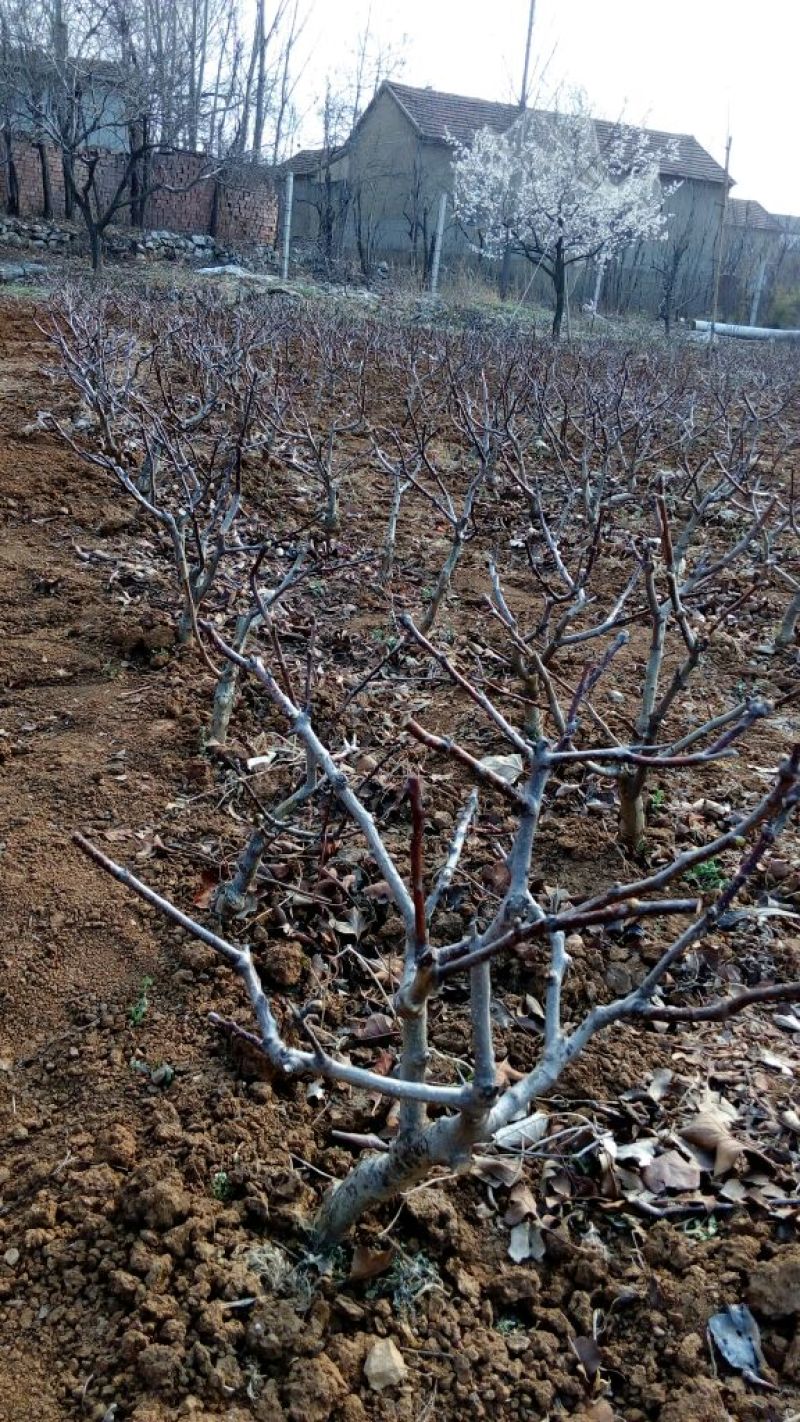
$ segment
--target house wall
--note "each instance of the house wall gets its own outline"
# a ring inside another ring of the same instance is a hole
[[[723,252],[721,289],[723,318],[728,320],[760,323],[773,295],[775,283],[781,264],[783,240],[781,232],[763,227],[732,225],[726,229]]]
[[[663,240],[637,243],[609,264],[604,275],[601,309],[623,312],[634,308],[657,316],[661,308],[667,284],[672,280],[671,312],[674,317],[704,316],[709,313],[712,301],[714,262],[721,221],[723,192],[722,183],[706,183],[687,179],[664,201],[669,220]]]
[[[444,143],[424,142],[393,96],[381,91],[352,134],[347,146],[349,170],[336,185],[341,209],[346,212],[342,246],[349,255],[358,253],[359,233],[373,260],[387,260],[425,271],[424,250],[432,244],[441,192],[452,194],[452,154]],[[714,267],[723,199],[723,184],[685,179],[664,199],[669,221],[663,241],[636,243],[604,267],[599,310],[621,313],[636,309],[656,317],[662,310],[666,288],[671,285],[670,311],[673,318],[708,315],[712,305]],[[762,257],[768,262],[763,296],[770,294],[770,273],[779,262],[779,245],[766,234],[728,229],[725,236],[720,314],[731,319],[747,317]],[[442,273],[445,278],[462,268],[482,273],[489,282],[498,280],[498,263],[481,257],[450,211],[443,240]],[[292,237],[311,242],[317,238],[321,188],[312,176],[296,180]],[[537,272],[522,256],[511,259],[510,286],[531,301],[551,304],[553,285],[545,272]],[[579,263],[568,271],[569,299],[574,308],[594,298],[598,273],[595,265]]]
[[[207,155],[178,151],[154,156],[151,163],[151,181],[166,185],[147,200],[146,226],[152,230],[162,229],[189,234],[209,233],[215,213],[214,234],[222,244],[250,243],[269,244],[276,238],[277,198],[271,178],[261,170],[244,165],[216,177],[202,176],[209,162]],[[13,157],[18,179],[20,216],[40,216],[44,208],[41,165],[37,147],[22,137],[13,143]],[[109,202],[125,172],[126,158],[123,153],[103,153],[97,166],[95,181],[101,205]],[[45,151],[50,177],[55,219],[64,216],[64,185],[60,151],[48,146]],[[8,206],[7,168],[0,162],[0,204]],[[130,209],[122,208],[114,221],[123,226],[129,222]]]
[[[92,146],[111,152],[124,152],[127,146],[130,104],[110,86],[96,79],[87,84],[80,103],[81,115],[78,120],[83,132],[91,134]],[[38,86],[20,76],[19,81],[25,88],[26,96],[7,98],[4,115],[16,134],[30,136],[34,128],[32,114],[43,109],[49,116],[49,122],[53,124],[57,95],[66,100],[67,95],[59,85],[49,94],[46,78],[42,78]]]

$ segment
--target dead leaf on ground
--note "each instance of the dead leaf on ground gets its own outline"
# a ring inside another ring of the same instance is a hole
[[[353,1023],[350,1029],[351,1037],[360,1042],[374,1042],[386,1040],[397,1035],[397,1025],[395,1021],[383,1013],[372,1013],[366,1018],[360,1019]]]
[[[749,1197],[749,1191],[747,1185],[741,1180],[736,1177],[734,1177],[723,1183],[719,1192],[721,1197],[733,1203],[742,1203]]]
[[[538,1213],[536,1200],[529,1186],[523,1181],[519,1181],[510,1191],[508,1208],[504,1217],[504,1222],[510,1226],[515,1226],[528,1216],[536,1218]]]
[[[623,1163],[632,1162],[640,1166],[645,1166],[650,1164],[656,1155],[660,1143],[656,1137],[644,1137],[617,1147],[616,1154],[616,1163]]]
[[[367,886],[362,890],[363,896],[377,902],[388,903],[392,902],[392,895],[388,884],[385,880],[381,880]]]
[[[546,1248],[542,1231],[539,1226],[528,1220],[523,1220],[511,1230],[509,1240],[508,1255],[515,1263],[521,1263],[529,1259],[540,1262],[545,1258]]]
[[[547,1133],[549,1125],[549,1116],[543,1112],[535,1112],[530,1116],[501,1128],[495,1133],[494,1144],[504,1150],[522,1150],[537,1145]]]
[[[645,1184],[655,1195],[670,1191],[680,1192],[697,1190],[700,1184],[701,1174],[699,1165],[694,1161],[688,1161],[675,1149],[654,1158],[644,1169],[642,1173]]]
[[[662,1068],[654,1072],[646,1089],[646,1093],[655,1103],[659,1103],[668,1093],[674,1081],[674,1072],[668,1068]]]
[[[740,1372],[745,1379],[759,1386],[771,1389],[775,1386],[762,1378],[759,1372],[764,1363],[758,1326],[755,1319],[747,1306],[742,1304],[728,1306],[710,1318],[708,1322],[708,1331],[722,1357],[731,1367]]]
[[[525,1073],[516,1069],[512,1066],[507,1057],[496,1064],[495,1077],[495,1084],[499,1089],[504,1089],[520,1080],[524,1077]]]
[[[782,1075],[791,1076],[794,1074],[794,1066],[792,1062],[767,1048],[763,1048],[759,1054],[759,1060],[769,1067],[780,1072]]]
[[[484,1182],[492,1185],[513,1186],[519,1179],[523,1168],[521,1159],[510,1160],[502,1157],[488,1156],[473,1156],[471,1166],[471,1172]]]
[[[204,870],[201,874],[200,885],[193,898],[194,907],[205,909],[209,907],[217,891],[219,885],[218,876],[210,871]]]
[[[604,1362],[603,1353],[595,1339],[588,1336],[577,1336],[569,1340],[571,1346],[589,1380],[593,1380],[599,1372]]]
[[[509,755],[490,755],[481,759],[479,763],[481,767],[488,770],[510,784],[514,784],[522,775],[524,767],[522,756],[517,754]]]
[[[350,1271],[348,1277],[348,1282],[359,1282],[373,1278],[387,1271],[393,1260],[395,1252],[393,1247],[379,1251],[374,1251],[363,1245],[357,1245],[354,1250]]]
[[[713,1176],[720,1176],[742,1168],[746,1165],[746,1145],[734,1136],[730,1128],[731,1122],[730,1114],[719,1105],[709,1104],[699,1111],[697,1115],[679,1131],[680,1136],[689,1143],[709,1152],[714,1155]]]

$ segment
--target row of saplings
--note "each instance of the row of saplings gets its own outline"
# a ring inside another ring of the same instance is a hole
[[[243,676],[270,701],[304,752],[301,782],[279,805],[255,801],[253,830],[208,922],[197,922],[78,835],[77,842],[97,864],[221,954],[243,981],[254,1011],[258,1045],[275,1070],[363,1088],[398,1102],[397,1130],[382,1150],[366,1153],[323,1200],[313,1228],[320,1246],[336,1241],[362,1214],[442,1168],[456,1172],[505,1125],[520,1121],[597,1034],[625,1021],[690,1022],[728,1017],[751,1004],[800,998],[800,983],[774,983],[705,1000],[668,998],[675,970],[753,879],[797,805],[800,746],[788,747],[767,792],[719,836],[648,870],[643,852],[652,784],[731,757],[748,730],[791,698],[791,688],[774,705],[747,694],[707,715],[708,655],[748,619],[757,633],[770,609],[767,582],[786,591],[772,649],[790,665],[800,603],[791,557],[795,509],[779,475],[794,387],[786,369],[727,368],[722,354],[671,353],[646,359],[597,344],[581,352],[534,346],[523,336],[394,329],[281,305],[194,298],[149,305],[68,297],[52,323],[57,379],[81,396],[77,415],[48,417],[82,458],[102,469],[159,533],[175,583],[179,635],[214,673],[211,742],[225,744]],[[303,1046],[284,1040],[248,947],[224,937],[226,920],[246,903],[272,836],[292,835],[307,848],[321,840],[333,801],[360,834],[404,928],[404,951],[392,1002],[403,1038],[398,1064],[389,1075],[354,1065],[326,1048],[310,1014],[298,1014]],[[473,782],[439,867],[429,865],[420,775],[408,776],[410,874],[406,874],[331,740],[320,736],[313,713],[317,654],[290,655],[281,638],[281,617],[301,596],[310,575],[332,589],[353,568],[391,594],[423,555],[441,560],[426,572],[427,598],[416,612],[398,613],[366,676],[351,678],[351,708],[422,660],[492,736],[499,753],[488,757],[407,717],[397,696],[395,729],[435,758],[451,762]],[[541,815],[556,814],[565,787],[592,783],[618,804],[619,836],[634,877],[557,907],[530,888]],[[646,923],[655,917],[662,947],[634,987],[567,1022],[562,1006],[570,934]],[[541,1047],[536,1065],[512,1085],[498,1086],[492,1013],[493,973],[500,959],[533,944],[547,963]],[[437,917],[485,803],[503,804],[515,827],[505,848],[505,887],[458,936],[436,934]],[[445,983],[457,977],[465,987],[471,1070],[461,1084],[436,1079],[428,1038],[428,1008]],[[345,546],[342,509],[364,467],[384,486],[385,521],[372,548]],[[458,563],[485,529],[485,614],[467,641],[456,635]],[[277,476],[290,482],[306,507],[305,532],[289,540],[263,534],[259,498]],[[722,888],[701,900],[685,894],[686,875],[725,854],[731,871]],[[404,520],[411,504],[432,513],[440,539],[404,552]]]

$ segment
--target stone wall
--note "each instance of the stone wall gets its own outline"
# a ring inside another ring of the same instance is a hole
[[[150,173],[152,184],[158,188],[147,200],[145,218],[147,228],[185,234],[209,234],[219,238],[221,243],[230,247],[252,244],[267,245],[274,243],[277,229],[278,204],[274,185],[266,172],[243,164],[214,176],[207,176],[208,156],[184,151],[153,155]],[[44,192],[40,150],[28,140],[18,139],[12,147],[19,192],[19,215],[23,218],[43,218]],[[94,175],[101,206],[109,202],[125,172],[126,155],[107,152],[102,154]],[[52,147],[42,146],[51,183],[53,219],[57,222],[64,217],[64,183],[60,152]],[[8,208],[8,172],[5,164],[0,161],[0,208]],[[127,224],[130,220],[130,208],[122,208],[116,216],[116,223]]]
[[[109,227],[106,234],[106,249],[115,257],[143,260],[149,258],[216,264],[231,261],[236,253],[208,234],[197,233],[190,236],[160,229],[145,232],[119,227]],[[30,258],[36,259],[46,251],[63,255],[73,252],[85,252],[87,244],[85,231],[77,224],[64,222],[57,223],[5,216],[0,213],[0,251],[6,259],[5,248],[12,249],[7,255],[13,259],[28,262]],[[250,243],[248,249],[256,252],[262,264],[269,261],[269,252]]]

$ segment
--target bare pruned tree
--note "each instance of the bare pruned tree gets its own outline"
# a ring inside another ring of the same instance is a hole
[[[298,1023],[309,1044],[303,1049],[284,1039],[249,950],[223,938],[153,891],[79,834],[76,842],[98,865],[182,927],[216,950],[241,978],[256,1014],[257,1031],[222,1023],[264,1054],[279,1075],[311,1075],[366,1089],[399,1102],[399,1131],[381,1154],[367,1154],[325,1198],[314,1226],[318,1244],[327,1247],[343,1236],[365,1212],[430,1176],[438,1166],[456,1172],[468,1167],[475,1145],[490,1141],[505,1126],[524,1117],[534,1100],[549,1091],[594,1037],[626,1020],[665,1022],[721,1020],[756,1003],[800,1000],[800,982],[786,982],[699,1003],[668,1001],[666,982],[689,949],[705,937],[750,879],[799,802],[800,746],[793,748],[766,794],[732,829],[635,881],[602,887],[578,903],[553,910],[530,890],[530,877],[538,826],[551,782],[585,758],[573,745],[584,696],[603,669],[588,674],[570,709],[571,721],[558,739],[531,741],[517,731],[483,692],[467,683],[441,653],[434,653],[521,762],[521,786],[515,787],[458,743],[431,733],[412,718],[405,726],[412,737],[435,753],[455,760],[487,795],[502,798],[517,822],[507,859],[509,885],[498,906],[483,912],[464,938],[437,944],[432,931],[442,889],[459,861],[477,805],[474,794],[455,824],[450,850],[429,892],[426,885],[425,819],[420,778],[413,774],[406,785],[413,819],[408,882],[362,800],[317,734],[306,711],[289,696],[259,657],[244,658],[209,625],[205,626],[217,650],[252,676],[282,713],[292,734],[310,753],[321,778],[363,836],[404,926],[406,951],[393,1005],[402,1026],[403,1048],[397,1072],[388,1077],[330,1054],[308,1013]],[[567,937],[581,929],[624,922],[644,925],[678,916],[689,920],[686,927],[659,950],[653,965],[630,991],[567,1021],[562,990],[570,967]],[[510,1087],[497,1086],[492,1011],[492,971],[504,955],[531,947],[549,959],[543,1038],[538,1062]],[[458,1085],[431,1079],[427,1021],[430,1002],[443,985],[459,977],[469,983],[470,1079]],[[743,845],[747,845],[726,885],[712,902],[663,895],[681,876],[714,857]],[[661,769],[712,763],[722,750],[715,746],[660,759]],[[618,744],[599,753],[623,765],[637,766],[649,757]],[[424,651],[434,650],[409,619],[408,632]]]

